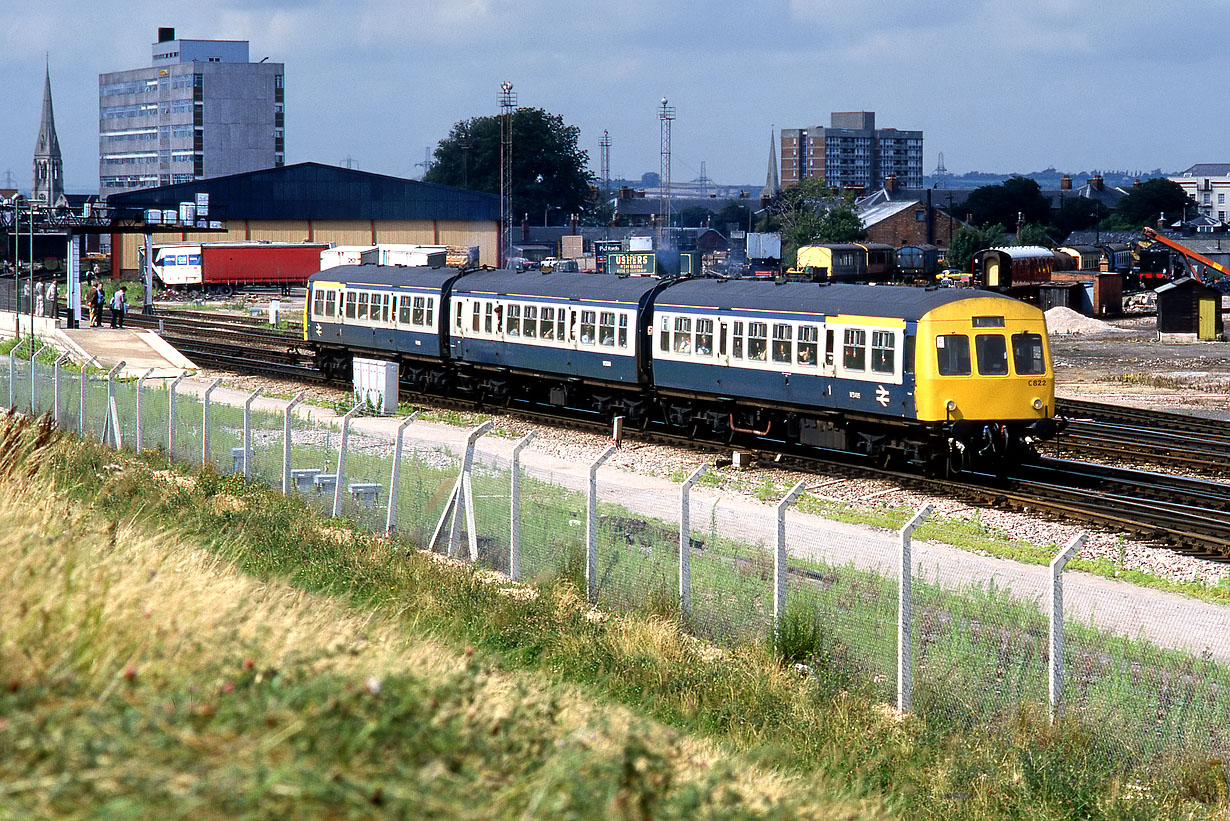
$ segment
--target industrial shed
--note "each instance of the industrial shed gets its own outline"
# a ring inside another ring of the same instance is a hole
[[[1156,289],[1159,338],[1163,341],[1184,342],[1209,341],[1221,338],[1224,332],[1221,308],[1221,292],[1192,278],[1183,278]]]
[[[417,244],[479,246],[479,264],[499,265],[499,199],[496,195],[309,162],[263,170],[115,194],[108,197],[108,205],[148,209],[176,210],[181,202],[195,202],[197,194],[208,194],[210,220],[223,220],[227,231],[202,233],[187,230],[178,235],[160,232],[159,241],[205,241],[333,242],[338,245]],[[140,235],[112,235],[112,272],[137,272]]]

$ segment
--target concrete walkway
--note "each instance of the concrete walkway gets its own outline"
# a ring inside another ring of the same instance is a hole
[[[84,362],[109,370],[122,361],[126,364],[119,375],[123,377],[138,377],[151,370],[151,378],[173,378],[191,370],[198,370],[196,365],[151,330],[113,329],[105,326],[100,328],[57,329],[53,340],[62,345],[75,361]]]

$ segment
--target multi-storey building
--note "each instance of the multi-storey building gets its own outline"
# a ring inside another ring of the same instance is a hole
[[[832,112],[830,126],[781,130],[781,184],[786,187],[808,177],[819,177],[835,188],[851,187],[869,190],[881,187],[886,177],[895,176],[904,188],[921,188],[923,175],[923,132],[875,128],[875,112]]]
[[[173,28],[160,28],[150,67],[99,74],[99,163],[100,193],[104,196],[126,190],[178,183],[284,165],[284,68],[282,63],[250,62],[248,41],[177,40]]]
[[[1195,202],[1198,213],[1225,225],[1230,214],[1230,163],[1199,163],[1168,179],[1180,185]],[[1167,214],[1167,222],[1185,220],[1187,215]]]

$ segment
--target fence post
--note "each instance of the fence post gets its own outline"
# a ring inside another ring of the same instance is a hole
[[[62,365],[72,358],[67,354],[64,354],[57,358],[54,365],[53,388],[53,419],[58,427],[60,423],[60,378]]]
[[[142,449],[143,427],[143,394],[144,384],[147,378],[154,372],[151,367],[138,379],[137,386],[135,404],[136,427],[135,438],[135,448],[137,453],[140,453]]]
[[[521,534],[520,461],[521,451],[535,439],[536,432],[530,431],[516,443],[512,453],[510,483],[510,542],[509,575],[512,580],[519,581],[522,575],[521,560]]]
[[[805,489],[805,482],[799,481],[776,506],[777,536],[774,562],[773,627],[775,636],[777,636],[786,610],[787,583],[786,522],[786,510]]]
[[[125,366],[127,362],[121,361],[110,370],[105,377],[107,392],[107,401],[105,411],[105,420],[101,438],[102,444],[107,444],[108,434],[110,434],[112,445],[116,450],[121,447],[118,418],[115,406],[114,395],[114,379]]]
[[[690,615],[690,541],[690,492],[695,483],[708,469],[708,465],[702,464],[695,469],[682,485],[680,494],[679,557],[679,606],[681,615],[686,618]]]
[[[346,459],[348,444],[350,420],[366,405],[361,403],[356,405],[342,417],[342,430],[336,472],[333,505],[331,515],[335,517],[340,516],[342,487],[345,479]]]
[[[79,432],[82,437],[86,437],[87,425],[87,410],[86,406],[87,396],[87,384],[88,376],[85,363],[83,364],[80,372],[79,387]]]
[[[30,410],[32,416],[37,415],[39,411],[39,407],[37,399],[38,395],[37,369],[36,366],[38,356],[49,346],[46,343],[39,347],[37,351],[33,351],[33,344],[30,363],[31,373],[31,399]]]
[[[1082,534],[1074,537],[1062,551],[1054,557],[1050,563],[1052,594],[1051,608],[1049,620],[1049,667],[1049,702],[1051,723],[1055,722],[1062,714],[1062,692],[1064,669],[1063,614],[1063,587],[1062,574],[1067,564],[1086,541],[1086,536]]]
[[[168,430],[167,452],[169,458],[174,459],[174,449],[176,429],[176,422],[175,399],[176,389],[187,375],[182,373],[170,384],[169,389]]]
[[[461,525],[460,519],[464,514],[469,528],[469,539],[472,557],[477,557],[477,545],[471,489],[469,474],[472,466],[474,448],[478,439],[493,429],[494,423],[488,420],[471,431],[467,438],[461,471],[448,499],[428,546],[429,550],[434,550],[448,518],[452,513],[452,526],[450,530],[447,552],[448,557],[456,557]]]
[[[16,373],[15,367],[16,365],[16,353],[18,345],[9,351],[9,408],[15,407],[16,399],[15,387]]]
[[[246,481],[250,476],[251,431],[251,405],[263,392],[263,388],[259,388],[250,395],[244,404],[243,417],[243,439],[242,443],[243,453],[243,476]]]
[[[611,457],[618,448],[612,444],[590,465],[587,502],[586,549],[586,588],[587,600],[592,604],[597,604],[597,472],[601,465]]]
[[[395,449],[389,489],[385,531],[386,535],[391,535],[396,523],[396,507],[398,499],[398,488],[400,476],[404,435],[405,429],[418,418],[420,412],[416,411],[400,423],[397,429],[395,439]]]
[[[204,394],[203,403],[202,451],[202,467],[209,465],[209,458],[211,442],[210,419],[210,397],[213,391],[221,384],[222,380],[220,378],[214,380],[206,390]]]
[[[898,608],[898,672],[897,705],[900,712],[909,712],[912,707],[912,538],[913,531],[932,513],[932,505],[926,504],[899,530],[899,585]]]
[[[305,392],[301,391],[291,400],[284,410],[283,443],[282,476],[282,491],[284,495],[289,495],[291,491],[291,452],[292,446],[291,423],[293,409],[305,398]]]

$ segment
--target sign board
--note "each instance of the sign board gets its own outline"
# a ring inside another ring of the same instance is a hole
[[[653,252],[618,252],[608,254],[607,261],[607,269],[610,274],[626,276],[652,276],[657,273],[656,256]]]
[[[575,259],[583,256],[583,237],[580,235],[566,235],[561,237],[561,258]]]

